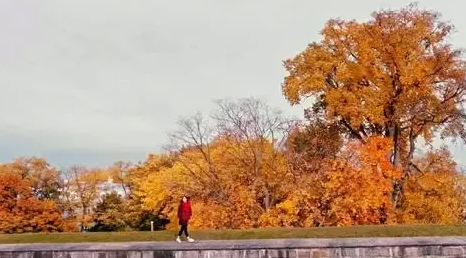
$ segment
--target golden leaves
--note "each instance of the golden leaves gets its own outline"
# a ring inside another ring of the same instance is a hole
[[[267,182],[273,196],[280,195],[281,189],[280,181],[286,172],[276,164],[283,166],[287,165],[274,155],[273,148],[268,142],[262,154],[261,175],[257,174],[246,161],[252,158],[248,152],[242,152],[241,157],[236,156],[237,151],[242,149],[241,145],[232,142],[228,139],[219,139],[210,144],[209,151],[210,155],[207,161],[200,151],[194,148],[183,151],[182,155],[178,156],[172,167],[153,171],[149,175],[140,186],[138,194],[144,198],[144,204],[145,208],[154,210],[160,207],[165,207],[164,209],[170,218],[176,221],[176,206],[178,202],[176,197],[185,194],[190,194],[194,198],[193,208],[195,212],[192,223],[194,227],[208,228],[210,224],[216,228],[240,228],[257,226],[257,219],[263,212],[261,205],[256,200],[262,196],[263,181]],[[211,174],[210,168],[215,168],[215,174]],[[259,140],[256,144],[264,144]],[[272,167],[271,161],[275,163]]]
[[[399,213],[400,221],[404,223],[441,224],[453,224],[462,222],[466,197],[464,189],[465,186],[464,175],[459,173],[456,165],[447,149],[443,149],[428,152],[425,156],[417,160],[419,167],[422,171],[414,174],[407,180],[405,187],[405,198],[402,209]]]
[[[303,98],[316,97],[315,105],[324,106],[326,116],[329,121],[344,119],[353,129],[357,131],[374,126],[388,127],[398,123],[403,130],[413,129],[414,137],[425,137],[428,141],[432,136],[432,131],[439,127],[449,135],[459,136],[464,130],[464,111],[461,106],[465,101],[466,87],[465,80],[466,76],[465,63],[459,51],[453,49],[447,41],[452,26],[439,20],[439,15],[433,12],[417,10],[415,5],[395,11],[383,11],[374,13],[372,20],[365,22],[330,20],[322,31],[322,41],[312,43],[301,53],[285,62],[287,74],[282,85],[283,93],[292,105],[298,104]],[[374,133],[369,129],[364,129],[364,133],[370,134]],[[382,130],[377,130],[376,134],[380,135]]]
[[[332,171],[328,173],[329,180],[325,185],[325,193],[324,198],[330,205],[329,211],[331,214],[329,222],[335,225],[374,224],[378,224],[388,217],[391,205],[390,194],[392,177],[400,175],[387,160],[388,144],[388,140],[381,138],[373,138],[368,141],[366,145],[362,145],[359,143],[351,143],[348,147],[343,157],[347,160],[341,162],[342,166],[338,166]]]

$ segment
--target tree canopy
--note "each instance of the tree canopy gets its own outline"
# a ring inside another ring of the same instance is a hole
[[[451,24],[441,21],[439,13],[417,9],[415,4],[402,9],[376,12],[372,15],[372,19],[367,22],[347,21],[336,19],[330,20],[322,30],[322,40],[311,44],[295,57],[285,61],[285,68],[288,73],[283,83],[283,93],[292,105],[299,103],[305,98],[312,97],[315,102],[307,115],[313,118],[321,118],[328,123],[338,125],[346,136],[365,143],[371,136],[382,136],[392,140],[391,162],[403,170],[403,180],[409,173],[420,170],[413,160],[418,138],[431,142],[436,135],[466,138],[465,124],[466,78],[465,61],[460,50],[453,47],[448,41],[453,28]],[[396,189],[393,197],[396,206],[398,204],[400,191]]]

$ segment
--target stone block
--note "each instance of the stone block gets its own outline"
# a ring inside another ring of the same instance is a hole
[[[342,257],[342,249],[340,248],[330,248],[332,249],[328,249],[329,254],[329,258],[330,257],[334,258],[332,257],[338,258]]]
[[[105,252],[96,252],[95,254],[94,252],[94,257],[97,258],[107,258],[107,253]]]
[[[398,247],[391,247],[392,257],[396,258],[403,257],[403,252],[402,248]]]
[[[442,255],[447,256],[451,256],[464,257],[465,253],[465,251],[463,247],[457,246],[458,247],[455,246],[451,247],[442,247]]]
[[[420,253],[420,252],[418,247],[405,247],[401,249],[401,257],[411,258],[412,257],[419,257]]]
[[[288,256],[286,257],[289,258],[298,258],[297,253],[295,249],[286,249],[286,252]]]
[[[153,258],[175,258],[175,252],[173,251],[162,251],[156,250],[158,251],[143,252],[142,254],[142,258],[148,257]],[[152,254],[152,256],[149,255]]]
[[[296,252],[297,255],[295,256],[298,258],[311,258],[311,250],[301,249],[297,249]]]
[[[71,258],[71,254],[68,252],[53,252],[53,258]],[[95,257],[95,255],[92,256]],[[105,256],[105,253],[104,254]]]
[[[13,258],[13,253],[11,252],[1,252],[0,254],[0,258]]]
[[[35,251],[33,257],[36,258],[53,258],[53,252],[51,251]]]
[[[245,250],[247,251],[243,252],[243,258],[259,258],[260,256],[260,251],[258,250]],[[212,256],[211,258],[213,258]]]
[[[341,251],[341,257],[346,258],[348,258],[359,257],[360,249],[358,248],[342,248]]]
[[[141,256],[139,257],[144,258],[154,258],[155,256],[155,252],[153,251],[141,251]],[[170,252],[171,257],[170,255],[169,257],[174,258],[174,255],[172,251],[170,251]]]
[[[113,251],[109,251],[105,254],[107,255],[106,258],[120,258],[118,257],[117,256],[117,252]]]
[[[288,250],[284,249],[266,249],[264,250],[260,250],[259,253],[259,257],[262,258],[286,258],[291,257],[296,258],[296,257],[295,253],[289,254]]]
[[[278,256],[276,257],[281,258],[297,258],[296,253],[294,250],[290,249],[282,249],[277,251],[280,251],[278,252]]]
[[[116,258],[128,258],[128,251],[117,251],[116,254]]]
[[[296,252],[289,252],[289,250],[283,249],[277,249],[273,250],[266,250],[266,257],[275,258],[296,258],[295,253]]]
[[[34,257],[34,253],[32,252],[23,252],[19,253],[12,253],[12,257],[15,258],[32,258]]]
[[[264,250],[265,252],[265,256],[263,257],[268,258],[277,258],[279,254],[279,250]]]
[[[371,248],[364,248],[360,249],[360,255],[364,257],[380,257],[378,258],[392,257],[392,251],[390,247],[375,247]]]
[[[419,247],[418,250],[420,254],[418,255],[427,256],[438,256],[442,255],[442,248],[439,246],[421,246],[423,247]]]
[[[212,258],[217,256],[221,254],[217,251],[211,250],[202,250],[200,253],[200,254],[199,258]]]
[[[178,258],[202,258],[200,251],[177,251],[175,257]],[[222,257],[220,254],[216,257]],[[162,258],[169,258],[167,257],[159,257]]]
[[[69,254],[69,257],[72,258],[93,258],[98,257],[98,253],[96,252],[85,251],[80,251],[82,252],[62,252],[60,253],[65,253]],[[104,254],[107,255],[106,251]],[[107,256],[104,257],[107,258]],[[57,253],[56,251],[55,253]]]
[[[200,253],[200,258],[210,258],[211,256],[211,251],[207,250],[202,250]]]
[[[226,257],[231,258],[243,258],[242,253],[240,251],[236,250],[229,250],[225,252],[222,254]],[[201,256],[201,258],[205,258],[205,256]],[[201,252],[203,253],[206,251]]]
[[[142,258],[142,252],[138,251],[129,251],[127,254],[127,258]],[[150,257],[153,258],[153,257],[154,256]]]
[[[272,258],[268,255],[267,250],[259,250],[259,258]]]
[[[329,255],[329,250],[312,250],[311,253],[311,258],[327,258],[331,257]]]
[[[235,253],[235,255],[239,255],[240,258],[252,257],[255,258],[260,258],[260,250],[238,250],[240,251],[239,253]],[[203,257],[206,258],[212,258],[217,256],[211,256],[209,257]]]

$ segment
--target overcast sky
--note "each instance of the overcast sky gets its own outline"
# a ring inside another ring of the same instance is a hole
[[[367,20],[372,12],[381,8],[397,8],[407,5],[411,1],[345,1],[271,0],[40,0],[0,0],[0,162],[9,161],[15,157],[36,155],[47,158],[53,165],[64,166],[79,164],[94,166],[106,166],[117,160],[143,161],[147,153],[159,151],[166,138],[166,133],[173,129],[179,116],[192,114],[196,111],[207,112],[212,109],[214,99],[256,96],[267,100],[270,105],[283,109],[287,114],[301,117],[303,107],[291,108],[282,95],[280,85],[284,76],[282,61],[304,49],[308,43],[319,39],[319,32],[328,19],[337,18]],[[440,11],[446,20],[453,22],[457,28],[452,40],[456,47],[466,47],[466,18],[462,1],[444,0],[419,1],[421,7]],[[454,149],[456,159],[466,165],[466,158],[459,158],[466,148],[458,144]]]

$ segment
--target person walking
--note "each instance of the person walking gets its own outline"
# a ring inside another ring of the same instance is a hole
[[[183,233],[184,233],[189,243],[190,242],[194,242],[194,238],[193,240],[189,235],[188,230],[188,225],[189,221],[191,218],[192,214],[191,203],[188,196],[183,196],[178,208],[178,217],[179,221],[180,229],[178,236],[176,239],[176,242],[181,243],[181,237]]]

